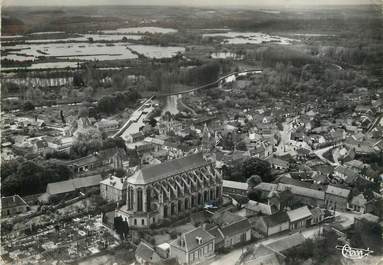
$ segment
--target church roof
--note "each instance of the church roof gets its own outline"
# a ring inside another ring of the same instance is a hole
[[[206,165],[210,163],[204,159],[202,153],[199,153],[178,159],[170,160],[160,164],[152,165],[145,167],[135,172],[132,176],[128,178],[128,182],[132,184],[146,184],[151,183],[175,175],[195,169]]]

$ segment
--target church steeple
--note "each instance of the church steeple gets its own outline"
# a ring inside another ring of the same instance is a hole
[[[211,135],[206,123],[205,122],[204,127],[202,133],[202,140],[201,142],[202,148],[205,152],[206,151],[210,149],[210,145]]]

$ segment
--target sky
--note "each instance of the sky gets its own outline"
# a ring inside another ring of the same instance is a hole
[[[172,5],[195,6],[291,6],[314,5],[348,5],[371,4],[377,4],[383,0],[0,0],[3,6],[75,6],[98,5]]]

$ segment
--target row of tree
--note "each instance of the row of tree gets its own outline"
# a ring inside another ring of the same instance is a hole
[[[97,107],[96,108],[98,112],[109,114],[112,114],[118,111],[120,111],[137,103],[137,101],[141,96],[136,90],[132,89],[122,93],[117,93],[113,95],[107,96],[102,97],[97,103]]]
[[[223,172],[225,178],[229,180],[244,182],[246,182],[251,176],[256,175],[260,177],[263,182],[272,182],[274,179],[271,173],[271,167],[270,163],[264,160],[259,159],[255,157],[247,159],[243,161],[233,161],[231,167],[224,167]]]
[[[45,192],[48,183],[61,181],[69,179],[72,175],[71,171],[67,166],[53,163],[49,163],[39,164],[35,162],[22,159],[20,160],[14,160],[2,163],[1,165],[2,179],[1,192],[3,196],[7,196],[15,194],[24,195],[30,195]]]

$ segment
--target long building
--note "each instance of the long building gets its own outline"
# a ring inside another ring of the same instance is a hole
[[[116,216],[121,216],[123,220],[128,222],[130,227],[147,227],[153,224],[158,224],[165,219],[175,218],[196,209],[204,207],[207,202],[214,201],[221,204],[222,198],[222,175],[215,167],[214,162],[206,160],[201,152],[185,157],[168,161],[164,163],[150,166],[140,169],[127,179],[127,195],[126,204],[116,211]]]

